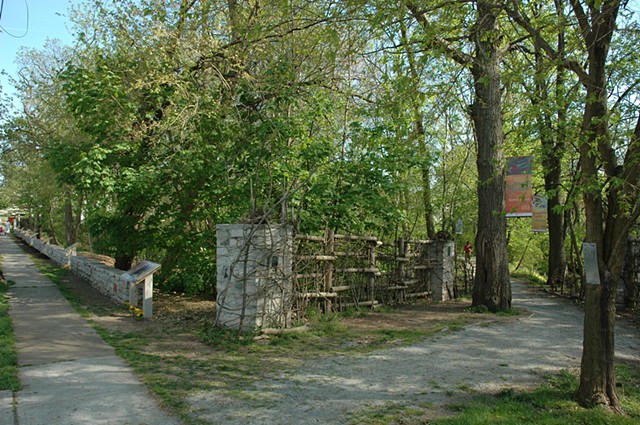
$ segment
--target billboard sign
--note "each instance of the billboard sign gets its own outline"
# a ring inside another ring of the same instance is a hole
[[[532,160],[533,156],[523,156],[519,157],[511,157],[507,158],[506,188],[505,193],[505,209],[507,217],[530,217],[533,215],[532,206]]]

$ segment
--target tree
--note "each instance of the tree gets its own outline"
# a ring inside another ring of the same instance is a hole
[[[511,290],[507,258],[506,219],[504,212],[505,157],[503,149],[504,139],[502,115],[501,82],[500,63],[505,52],[498,24],[502,8],[498,5],[483,1],[476,1],[472,29],[468,35],[473,47],[473,54],[469,55],[436,32],[427,11],[423,10],[413,3],[406,3],[412,15],[421,25],[427,34],[427,46],[443,51],[459,64],[470,69],[474,84],[474,100],[471,106],[471,115],[474,125],[477,142],[478,198],[478,229],[475,242],[477,267],[473,293],[473,305],[484,305],[493,311],[511,309]]]
[[[45,219],[40,221],[49,237],[68,245],[77,241],[80,222],[83,196],[70,185],[67,170],[56,168],[56,162],[46,155],[53,146],[61,144],[72,145],[82,137],[76,127],[72,116],[66,109],[62,100],[61,87],[58,76],[67,61],[71,60],[71,49],[54,39],[47,41],[42,51],[24,49],[19,52],[16,60],[21,70],[19,76],[12,82],[16,89],[17,97],[23,105],[22,114],[7,121],[7,147],[4,153],[6,189],[15,193],[12,202],[17,206],[33,211],[34,215]],[[37,193],[50,193],[44,198],[37,202],[26,194],[34,195]],[[58,220],[61,215],[65,215],[65,220]],[[25,174],[29,175],[28,179],[24,179]]]
[[[522,148],[524,140],[532,142],[528,148],[535,154],[543,179],[543,191],[548,200],[547,216],[548,228],[547,284],[555,289],[564,287],[567,270],[565,252],[565,243],[567,228],[564,218],[569,216],[570,208],[565,207],[565,201],[572,202],[567,196],[570,186],[562,172],[569,159],[577,158],[577,151],[570,151],[572,136],[577,133],[575,125],[579,115],[579,85],[576,78],[563,66],[558,64],[573,53],[577,34],[567,24],[565,13],[566,3],[562,0],[552,2],[526,4],[526,12],[529,17],[531,27],[536,29],[556,49],[558,60],[552,60],[545,53],[540,40],[518,30],[516,47],[512,49],[508,65],[511,84],[508,88],[511,97],[524,96],[525,102],[515,102],[511,131],[517,134],[514,140],[517,148]],[[522,69],[533,68],[533,73],[523,73]],[[567,51],[567,37],[570,43]]]
[[[566,71],[564,67],[556,67],[553,96],[555,108],[544,108],[549,99],[549,89],[547,85],[545,76],[547,67],[544,53],[539,43],[535,43],[535,93],[533,99],[533,105],[541,106],[541,112],[536,119],[541,143],[544,180],[544,186],[548,202],[547,215],[549,242],[547,283],[551,288],[563,287],[566,271],[565,248],[565,238],[566,232],[564,222],[562,183],[562,161],[566,148],[567,140],[567,111],[568,107],[566,81]],[[557,43],[557,51],[559,58],[564,59],[565,55],[565,27],[564,4],[562,0],[554,0],[558,20]],[[555,109],[555,125],[552,111]]]
[[[585,314],[583,351],[578,399],[585,405],[603,405],[620,411],[620,404],[617,394],[614,364],[615,305],[618,283],[622,275],[624,252],[630,229],[640,214],[640,193],[637,186],[640,181],[640,115],[624,155],[624,163],[620,163],[609,128],[609,115],[606,67],[620,6],[620,1],[595,2],[584,4],[577,0],[572,0],[571,5],[581,30],[585,50],[588,55],[588,69],[580,76],[586,93],[580,150],[580,167],[584,189],[583,194],[586,218],[586,241],[596,245],[601,285],[587,285],[585,293]]]
[[[390,211],[382,206],[373,215],[371,205],[379,202],[386,207],[393,188],[391,174],[387,174],[393,155],[376,132],[363,131],[354,124],[353,79],[347,76],[358,64],[351,60],[360,47],[361,24],[349,18],[349,10],[332,2],[311,4],[304,2],[269,3],[253,2],[184,2],[124,1],[107,7],[99,3],[93,5],[95,12],[79,16],[83,60],[69,67],[63,75],[68,103],[89,142],[76,147],[67,168],[92,172],[83,181],[98,201],[90,207],[88,218],[103,249],[126,263],[136,256],[152,254],[163,259],[163,270],[176,284],[199,290],[212,285],[215,225],[262,212],[265,220],[287,222],[295,210],[295,220],[310,230],[339,222],[357,232]]]
[[[583,67],[578,61],[561,57],[519,11],[517,2],[512,2],[509,15],[535,38],[550,57],[574,72],[583,87],[585,99],[579,146],[580,158],[579,168],[586,221],[586,232],[585,241],[596,246],[598,267],[601,285],[585,285],[585,312],[583,350],[578,398],[581,403],[588,406],[603,405],[618,412],[621,408],[617,393],[614,363],[614,348],[615,302],[618,283],[621,276],[626,243],[630,230],[640,215],[640,192],[638,188],[640,181],[640,115],[637,116],[634,130],[621,133],[627,136],[626,144],[616,139],[611,134],[610,110],[608,100],[608,74],[607,69],[612,41],[616,33],[616,27],[621,5],[621,1],[585,2],[571,0],[570,5],[579,28],[583,51],[587,58],[587,66]]]

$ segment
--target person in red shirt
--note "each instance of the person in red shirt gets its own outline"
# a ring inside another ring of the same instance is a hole
[[[465,255],[466,260],[470,259],[472,252],[472,247],[469,241],[467,241],[463,248]]]

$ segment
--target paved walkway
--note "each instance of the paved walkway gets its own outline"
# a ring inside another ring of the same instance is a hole
[[[19,377],[23,388],[14,395],[7,391],[0,392],[0,425],[145,424],[179,424],[178,420],[164,413],[129,367],[72,308],[52,282],[39,273],[33,262],[11,238],[0,237],[0,254],[2,258],[2,267],[6,280],[16,282],[9,290],[11,315],[16,339],[19,365]]]

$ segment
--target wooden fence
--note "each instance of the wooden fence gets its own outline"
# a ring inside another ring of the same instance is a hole
[[[297,311],[302,314],[310,305],[318,305],[323,312],[338,311],[351,307],[373,307],[382,303],[390,305],[401,303],[418,298],[428,298],[433,295],[432,282],[443,274],[433,273],[435,269],[443,268],[443,259],[437,260],[429,248],[439,241],[419,241],[399,240],[392,244],[384,244],[375,237],[358,236],[335,234],[328,230],[323,236],[295,235],[293,267],[294,291],[297,295]],[[453,297],[453,282],[449,282],[445,298]],[[438,294],[439,299],[444,295]]]

